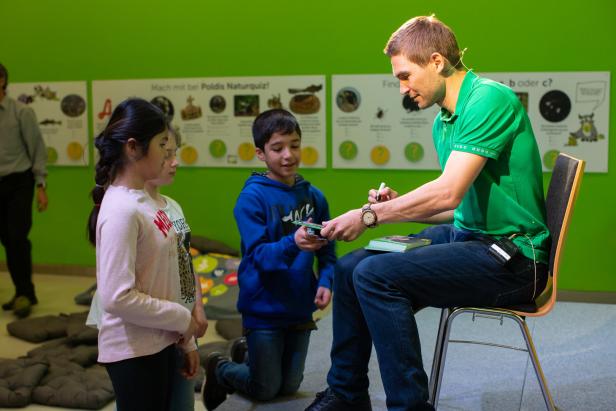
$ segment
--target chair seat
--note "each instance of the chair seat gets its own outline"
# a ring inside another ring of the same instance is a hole
[[[512,306],[502,307],[495,307],[495,309],[502,309],[512,311],[523,314],[526,313],[535,313],[539,310],[535,302],[530,302],[532,303],[521,304]]]

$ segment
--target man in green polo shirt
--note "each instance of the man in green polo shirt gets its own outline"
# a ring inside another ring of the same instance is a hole
[[[420,345],[414,314],[420,307],[489,306],[503,306],[531,302],[546,287],[549,234],[546,224],[540,157],[528,116],[513,91],[497,82],[482,78],[465,69],[457,42],[451,29],[434,17],[412,18],[393,33],[384,50],[391,60],[394,76],[399,79],[401,93],[409,96],[422,110],[436,104],[442,109],[433,122],[433,139],[443,173],[437,178],[401,196],[389,187],[380,191],[370,190],[368,204],[324,223],[321,235],[330,239],[352,241],[370,227],[385,223],[411,221],[434,224],[416,236],[432,239],[432,244],[403,253],[381,253],[359,249],[341,258],[337,264],[334,285],[332,362],[327,381],[329,386],[306,410],[370,410],[367,370],[372,343],[376,349],[389,410],[434,410],[428,399],[428,379],[422,364]]]

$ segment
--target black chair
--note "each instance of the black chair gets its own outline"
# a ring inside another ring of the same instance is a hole
[[[585,162],[561,153],[557,157],[548,189],[546,200],[547,222],[552,238],[552,243],[549,258],[549,271],[548,282],[544,291],[537,297],[533,303],[522,306],[481,308],[473,307],[460,307],[446,308],[442,310],[433,361],[429,388],[430,400],[436,410],[444,369],[448,342],[477,344],[524,351],[529,353],[548,410],[557,410],[548,388],[525,318],[543,316],[550,312],[555,305],[557,292],[557,281],[561,256],[574,205],[580,186]],[[470,313],[476,316],[498,319],[501,325],[504,318],[509,318],[518,324],[526,342],[526,348],[521,348],[479,341],[459,340],[450,340],[449,336],[452,324],[455,318],[464,313]]]

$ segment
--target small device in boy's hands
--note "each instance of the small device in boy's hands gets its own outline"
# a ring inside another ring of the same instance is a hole
[[[320,238],[320,231],[323,227],[323,225],[318,224],[314,223],[297,220],[294,220],[292,223],[296,225],[303,226],[307,227],[308,234],[313,235],[319,236]]]

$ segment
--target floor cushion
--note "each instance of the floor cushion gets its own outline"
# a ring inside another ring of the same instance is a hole
[[[91,409],[99,409],[103,407],[114,399],[114,393],[111,381],[105,369],[97,364],[86,369],[75,363],[64,360],[51,360],[47,373],[32,393],[32,402],[44,405],[68,408]]]
[[[35,386],[37,386],[47,371],[49,365],[43,361],[32,359],[7,359],[5,360],[0,360],[0,409],[9,408],[24,407],[30,404],[32,392]]]

